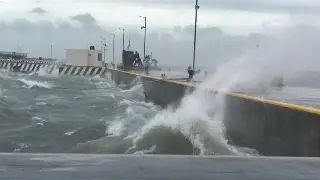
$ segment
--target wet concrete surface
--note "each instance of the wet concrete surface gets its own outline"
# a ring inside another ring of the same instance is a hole
[[[243,91],[243,93],[253,96],[273,100],[304,106],[308,106],[316,108],[320,108],[320,89],[312,87],[293,86],[289,84],[284,86],[283,88],[271,88],[273,87],[258,89],[248,89]],[[188,76],[186,72],[170,71],[151,71],[150,76],[160,77],[163,73],[170,79],[181,82],[187,82],[184,80],[179,80]],[[195,85],[198,85],[205,81],[205,76],[203,72],[201,72],[194,77]],[[210,87],[213,88],[215,87]]]
[[[295,158],[253,157],[203,156],[151,156],[129,155],[93,155],[71,154],[0,154],[0,179],[11,179],[42,180],[46,179],[55,180],[59,179],[64,180],[74,180],[83,179],[98,180],[102,179],[115,180],[122,180],[126,179],[135,180],[165,180],[184,180],[188,179],[201,180],[216,180],[220,179],[227,180],[270,179],[270,180],[305,179],[318,179],[320,176],[319,165],[320,167],[320,159],[316,158]]]

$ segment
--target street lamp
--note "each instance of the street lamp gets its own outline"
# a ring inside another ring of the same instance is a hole
[[[193,65],[192,70],[190,66],[190,70],[188,67],[189,78],[191,79],[194,75],[195,71],[195,59],[196,49],[196,45],[197,29],[197,25],[198,9],[201,7],[198,4],[198,0],[196,0],[195,11],[195,19],[194,34],[194,42],[193,57]]]
[[[115,40],[115,34],[110,34],[108,35],[113,36],[113,58],[112,63],[114,66],[114,54]]]
[[[106,42],[106,38],[101,36],[100,35],[102,45],[101,46],[101,51],[103,51],[103,64],[107,63],[106,62],[105,58],[106,56],[106,49],[107,45]]]
[[[195,11],[195,20],[194,35],[194,44],[193,59],[193,71],[195,71],[195,60],[196,48],[197,32],[197,24],[198,10],[200,7],[198,4],[198,0],[196,0]]]
[[[51,43],[50,48],[50,57],[52,61],[53,56],[52,55],[52,51],[53,47]]]
[[[144,60],[146,55],[146,53],[145,55],[146,43],[146,37],[147,23],[147,17],[141,16],[138,17],[143,18],[144,18],[144,26],[141,26],[141,29],[144,29]]]
[[[124,48],[125,50],[124,45],[124,35],[125,29],[122,28],[118,28],[118,29],[123,31],[123,36],[122,34],[123,38],[122,36],[123,42],[123,51],[124,53]]]

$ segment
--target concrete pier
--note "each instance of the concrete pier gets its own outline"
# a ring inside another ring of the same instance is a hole
[[[79,76],[96,76],[94,75],[104,76],[108,68],[99,66],[96,67],[94,66],[81,66],[63,65],[65,64],[59,62],[41,61],[32,61],[10,60],[0,60],[0,69],[6,69],[11,71],[25,73],[29,73],[38,72],[42,70],[48,73],[49,74],[56,72],[60,75]]]
[[[320,157],[320,109],[316,108],[281,102],[276,100],[271,100],[240,93],[225,93],[225,109],[224,123],[226,127],[227,136],[231,143],[238,145],[255,149],[264,155],[269,156],[309,156]],[[128,84],[139,76],[143,84],[146,99],[162,106],[173,104],[178,104],[184,95],[195,90],[198,86],[194,84],[189,84],[182,82],[174,81],[132,72],[127,72],[116,70],[110,70],[112,79],[117,83],[122,82]],[[210,93],[215,93],[213,89]]]

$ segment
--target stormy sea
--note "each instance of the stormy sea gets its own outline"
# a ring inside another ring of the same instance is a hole
[[[15,73],[5,70],[0,70],[0,77],[1,81],[0,88],[0,152],[31,153],[90,153],[107,154],[168,154],[235,155],[252,155],[258,153],[250,149],[242,147],[237,147],[230,145],[224,136],[224,130],[221,118],[215,113],[211,117],[210,113],[204,113],[186,105],[177,109],[169,108],[162,108],[150,102],[145,102],[142,86],[138,78],[130,89],[115,85],[108,74],[104,77],[90,77],[60,76],[56,73],[49,74],[41,71],[37,73]],[[189,104],[198,105],[194,102]],[[187,101],[195,101],[191,99]]]

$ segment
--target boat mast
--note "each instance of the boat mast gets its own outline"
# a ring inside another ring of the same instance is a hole
[[[195,63],[196,47],[196,39],[197,35],[196,37],[197,33],[197,22],[198,10],[200,7],[198,4],[198,0],[196,0],[195,11],[195,20],[194,35],[194,42],[193,57],[193,67],[192,69],[194,74],[195,70]]]
[[[127,48],[128,51],[130,51],[131,47],[131,40],[129,36],[129,42]]]

